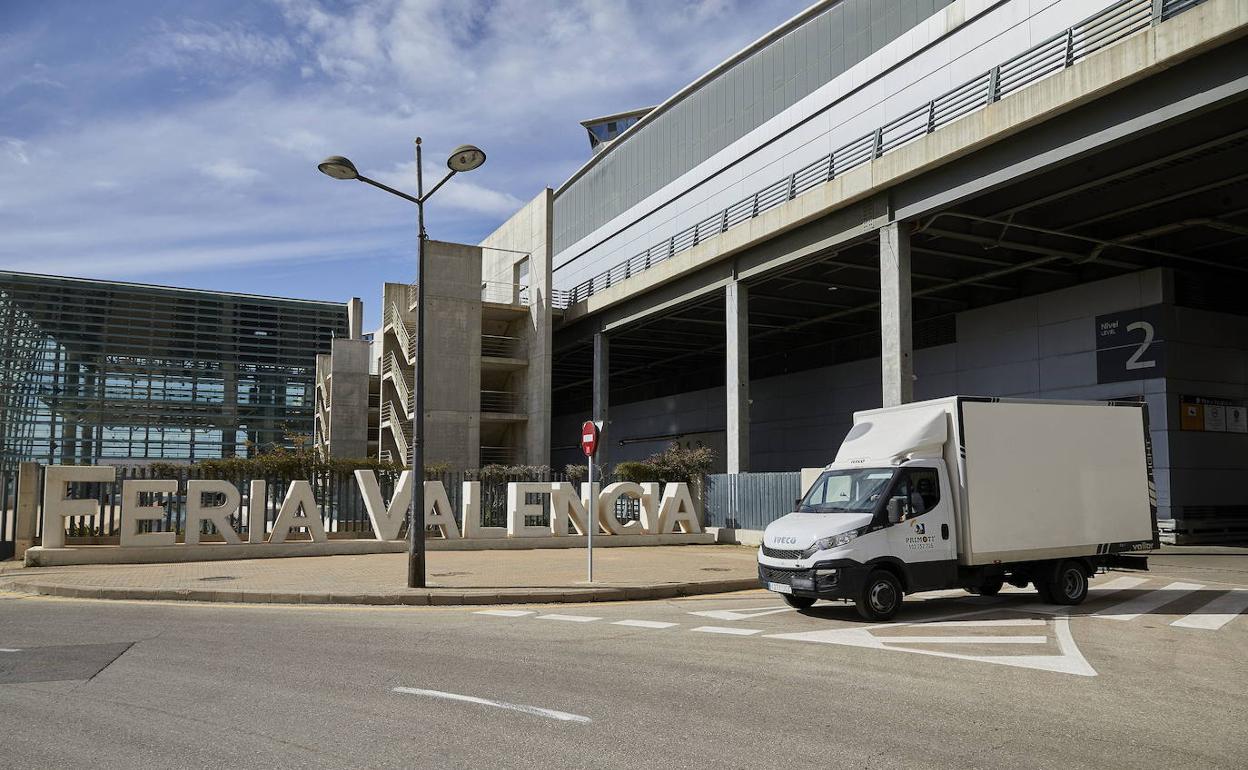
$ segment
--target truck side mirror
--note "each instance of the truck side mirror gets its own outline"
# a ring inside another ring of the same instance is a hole
[[[793,510],[796,511],[800,510],[803,498],[800,497],[795,499],[794,506]]]
[[[896,524],[900,522],[902,518],[902,505],[903,501],[899,498],[892,498],[888,501],[887,508],[887,515],[889,524]]]

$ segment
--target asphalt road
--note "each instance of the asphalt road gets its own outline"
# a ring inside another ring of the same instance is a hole
[[[1034,593],[1018,592],[989,599],[950,592],[914,598],[893,625],[864,625],[845,605],[829,604],[798,614],[764,591],[687,600],[507,608],[320,608],[62,600],[0,595],[0,767],[213,767],[631,767],[797,768],[818,767],[1248,767],[1248,607],[1242,573],[1188,562],[1123,583],[1125,572],[1098,578],[1090,602],[1066,616],[1035,605]]]

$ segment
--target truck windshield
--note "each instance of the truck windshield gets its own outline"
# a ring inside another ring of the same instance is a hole
[[[798,512],[823,513],[851,512],[856,513],[873,513],[880,497],[884,494],[895,471],[890,468],[862,468],[825,471],[816,481],[799,505]]]

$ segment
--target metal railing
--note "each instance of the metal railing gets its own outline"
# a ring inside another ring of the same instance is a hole
[[[384,323],[392,327],[395,331],[396,337],[406,357],[410,362],[414,356],[414,340],[411,335],[414,330],[414,324],[411,329],[404,319],[398,307],[392,302],[385,312]]]
[[[507,414],[523,412],[523,404],[519,394],[504,391],[482,390],[480,394],[480,411],[484,413],[502,413]]]
[[[521,339],[517,337],[498,335],[490,335],[486,334],[481,337],[481,355],[487,357],[512,358],[522,358]]]
[[[401,457],[405,458],[409,457],[409,447],[405,433],[407,420],[400,420],[397,412],[394,407],[393,402],[388,401],[383,405],[382,414],[382,424],[388,423],[397,449]]]
[[[518,455],[516,448],[509,446],[483,446],[480,447],[480,463],[483,465],[495,464],[506,465],[514,463]]]
[[[1127,37],[1200,4],[1206,0],[1122,0],[998,66],[829,153],[810,164],[574,287],[568,293],[568,304],[574,304],[759,215],[841,175],[993,103],[1007,95],[1062,70]]]
[[[383,377],[389,375],[393,383],[406,412],[410,414],[414,408],[414,385],[408,378],[407,371],[402,367],[392,351],[383,359],[382,370]]]

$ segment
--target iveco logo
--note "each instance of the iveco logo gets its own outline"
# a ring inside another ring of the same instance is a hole
[[[796,544],[798,538],[794,537],[777,537],[773,538],[774,542],[779,545],[790,544]]]

